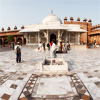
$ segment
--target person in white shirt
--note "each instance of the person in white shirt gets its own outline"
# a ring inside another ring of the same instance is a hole
[[[21,50],[22,48],[19,42],[18,42],[16,46],[15,47],[16,60],[17,64],[19,62],[21,62]]]
[[[51,47],[52,56],[55,58],[57,57],[56,52],[56,45],[53,40],[53,43]]]
[[[42,43],[41,42],[39,43],[40,53],[42,50]]]

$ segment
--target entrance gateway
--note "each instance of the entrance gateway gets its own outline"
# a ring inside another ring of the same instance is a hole
[[[61,19],[54,15],[52,11],[51,14],[43,19],[42,24],[34,25],[28,25],[23,28],[25,29],[23,29],[19,32],[24,34],[24,38],[26,38],[26,45],[32,45],[37,44],[41,42],[49,43],[50,42],[54,39],[56,43],[56,40],[58,40],[59,42],[60,38],[61,38],[66,44],[68,40],[71,45],[71,43],[74,44],[80,44],[80,40],[81,34],[86,32],[87,31],[82,29],[81,30],[80,25],[67,24],[67,25],[62,23]],[[73,40],[74,38],[74,42]]]
[[[2,39],[0,39],[0,45],[2,45]]]
[[[54,33],[50,35],[50,44],[53,40],[56,44],[56,35]]]

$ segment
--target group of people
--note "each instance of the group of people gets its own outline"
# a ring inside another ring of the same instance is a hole
[[[50,42],[52,43],[47,43],[47,47],[49,51],[50,49],[54,58],[56,57],[56,45],[54,41]],[[43,46],[43,50],[45,50],[45,46],[46,46],[44,42],[43,45],[40,41],[38,49],[41,53],[42,49]]]
[[[19,42],[18,42],[16,46],[15,44],[15,49],[14,47],[16,56],[16,61],[17,63],[21,63],[21,50],[22,48]],[[54,58],[56,57],[56,45],[52,40],[52,43],[48,44],[50,43],[47,44],[48,50],[50,50],[50,47]],[[43,46],[44,51],[45,49],[45,43],[42,44],[40,41],[39,45],[39,49],[41,52]]]
[[[61,42],[60,43],[58,51],[58,53],[67,53],[68,50],[70,50],[70,44],[67,40],[67,43]]]
[[[22,48],[19,42],[18,42],[16,46],[15,44],[15,48],[16,60],[17,63],[21,63],[21,50]],[[51,50],[52,55],[55,59],[57,57],[56,52],[57,48],[55,42],[53,40],[51,43],[47,43],[47,46],[48,50]],[[40,41],[39,46],[40,47],[38,47],[41,52],[42,50],[42,46],[45,51],[45,43],[42,44]],[[70,45],[68,41],[67,42],[66,46],[67,44],[67,50],[71,49],[70,48]]]
[[[67,43],[63,45],[61,41],[60,44],[61,45],[57,48],[55,42],[56,41],[53,41],[49,44],[48,42],[47,45],[48,50],[50,50],[52,55],[54,58],[57,57],[56,53],[58,48],[58,50],[59,53],[65,52],[63,53],[67,53],[67,50],[70,50],[70,44],[68,40]],[[45,43],[41,43],[40,41],[38,49],[41,53],[42,49],[42,47],[44,51],[46,47],[44,46],[46,46]]]
[[[43,46],[43,50],[46,50],[46,46],[44,42],[42,43],[41,41],[39,44],[38,51],[39,49],[41,53],[42,49]],[[48,50],[50,50],[50,44],[48,42],[47,45]]]

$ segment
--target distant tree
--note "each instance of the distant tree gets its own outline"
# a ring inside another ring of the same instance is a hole
[[[13,42],[14,42],[14,38],[13,35],[8,35],[6,42],[10,43]]]

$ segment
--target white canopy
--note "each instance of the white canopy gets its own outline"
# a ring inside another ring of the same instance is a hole
[[[28,27],[25,27],[25,29],[23,29],[19,32],[21,33],[28,32],[39,32],[41,30],[47,30],[45,29],[50,30],[56,29],[57,30],[58,29],[63,30],[61,29],[66,30],[69,28],[59,25],[51,25],[41,24],[43,25],[38,25],[34,26],[30,27],[32,26]]]
[[[24,28],[26,29],[22,29],[20,32],[20,33],[29,32],[39,32],[41,30],[59,30],[57,29],[61,30],[64,30],[72,32],[88,32],[86,30],[82,29],[80,29],[80,25],[68,24],[39,24],[37,25],[29,25]]]

